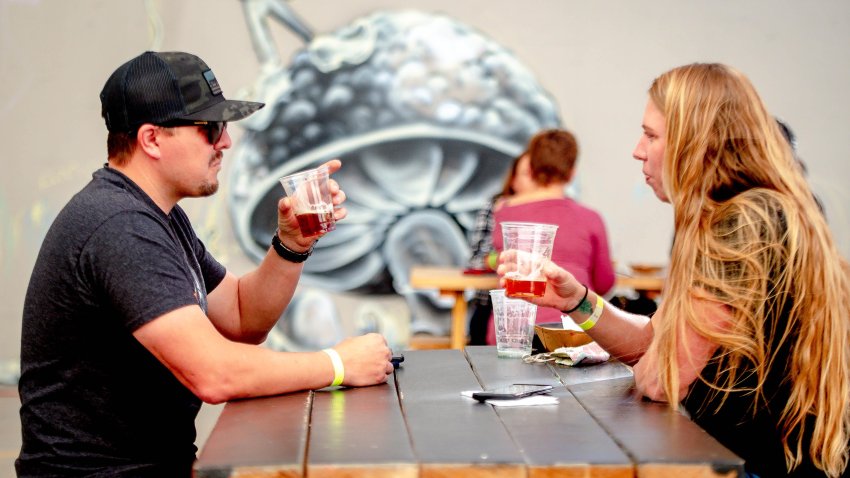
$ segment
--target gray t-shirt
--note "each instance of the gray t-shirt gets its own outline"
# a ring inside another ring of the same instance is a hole
[[[184,211],[178,205],[167,215],[134,183],[118,171],[106,167],[95,172],[92,181],[69,202],[55,220],[45,237],[30,279],[23,312],[20,391],[23,444],[16,466],[19,476],[179,476],[189,476],[196,450],[194,421],[201,402],[132,336],[134,330],[166,313],[187,305],[199,305],[206,313],[206,295],[223,280],[226,269],[211,256],[196,235]]]

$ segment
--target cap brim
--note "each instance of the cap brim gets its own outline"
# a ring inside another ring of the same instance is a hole
[[[222,121],[229,122],[241,120],[249,116],[266,105],[264,103],[233,100],[224,100],[208,108],[180,118],[181,119],[203,121]]]

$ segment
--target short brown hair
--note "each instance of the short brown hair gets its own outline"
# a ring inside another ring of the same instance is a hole
[[[135,132],[131,134],[124,132],[109,132],[107,139],[107,151],[109,160],[116,165],[122,165],[126,163],[135,150],[136,144],[136,136]]]
[[[578,155],[578,146],[575,138],[569,131],[553,129],[538,133],[530,141],[528,151],[530,158],[531,175],[535,182],[545,185],[555,182],[566,182],[570,180]]]

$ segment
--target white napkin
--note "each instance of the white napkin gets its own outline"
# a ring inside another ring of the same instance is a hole
[[[568,315],[563,314],[561,315],[562,325],[563,330],[571,330],[579,332],[584,332]]]
[[[558,398],[554,396],[538,394],[516,399],[489,399],[484,402],[496,406],[502,406],[506,407],[521,406],[550,405],[559,403]],[[469,390],[471,391],[462,391],[461,395],[472,399],[472,394],[478,391]]]

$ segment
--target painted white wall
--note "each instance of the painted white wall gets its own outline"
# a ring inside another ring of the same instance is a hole
[[[445,13],[489,35],[517,54],[558,102],[565,126],[575,131],[580,142],[580,200],[601,212],[608,224],[613,256],[621,262],[666,262],[672,231],[671,208],[658,202],[643,181],[639,164],[630,155],[638,137],[646,90],[654,76],[675,66],[696,61],[717,61],[732,64],[750,77],[772,111],[790,124],[799,137],[799,152],[808,165],[811,183],[827,207],[827,214],[844,256],[850,258],[850,194],[845,187],[850,177],[850,53],[850,2],[839,0],[796,1],[792,0],[644,1],[516,0],[350,0],[294,0],[289,3],[317,33],[335,30],[357,17],[379,9],[407,8]],[[16,358],[19,352],[20,318],[26,284],[42,237],[59,208],[89,180],[91,172],[105,162],[105,128],[100,117],[98,92],[116,66],[146,49],[183,50],[198,54],[213,68],[228,97],[251,84],[258,74],[258,63],[249,39],[239,0],[0,0],[0,172],[0,360]],[[230,235],[223,193],[216,197],[184,203],[216,255],[238,274],[251,267]],[[278,25],[272,27],[282,57],[287,60],[301,41]],[[238,142],[239,128],[230,129]]]

